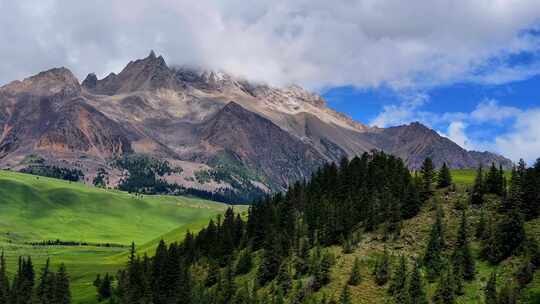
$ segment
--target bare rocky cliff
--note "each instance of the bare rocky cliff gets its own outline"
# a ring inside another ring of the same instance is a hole
[[[157,56],[152,52],[148,57],[130,62],[119,74],[110,74],[101,80],[94,74],[89,74],[81,84],[67,68],[52,69],[20,81],[15,81],[0,88],[0,166],[17,170],[28,166],[28,159],[37,157],[45,164],[80,168],[85,174],[85,181],[90,183],[99,170],[110,172],[110,186],[116,186],[127,173],[114,166],[114,160],[129,155],[145,155],[167,162],[178,169],[159,177],[166,181],[206,191],[241,191],[254,188],[264,191],[284,189],[288,183],[306,178],[322,163],[375,150],[383,150],[403,158],[410,167],[418,168],[425,157],[432,157],[437,166],[445,162],[454,168],[468,168],[497,162],[508,168],[512,163],[504,157],[487,152],[468,151],[419,123],[383,129],[365,126],[327,107],[322,97],[296,86],[276,88],[232,76],[226,73],[187,67],[169,67],[162,56]]]

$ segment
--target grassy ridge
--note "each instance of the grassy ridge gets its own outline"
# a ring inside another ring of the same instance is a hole
[[[476,169],[452,169],[451,172],[452,178],[454,183],[458,184],[456,185],[472,186],[476,177],[477,171]],[[507,179],[508,180],[509,180],[511,176],[511,172],[509,171],[505,171],[505,175]],[[483,170],[484,174],[488,172],[489,168],[484,168]]]
[[[66,264],[72,280],[72,291],[75,303],[95,303],[95,291],[91,283],[97,273],[114,272],[125,263],[127,247],[67,246],[30,246],[29,242],[48,240],[55,240],[97,243],[111,243],[128,245],[133,241],[141,245],[140,251],[151,252],[161,237],[168,241],[179,240],[187,230],[195,231],[203,227],[209,219],[225,211],[226,205],[198,199],[172,196],[146,196],[139,198],[124,192],[89,187],[79,183],[72,183],[60,180],[0,170],[0,247],[5,250],[11,274],[14,270],[17,256],[22,255],[31,255],[38,267],[50,256],[54,266],[62,262]]]

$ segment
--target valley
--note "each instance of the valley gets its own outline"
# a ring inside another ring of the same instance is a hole
[[[206,225],[210,219],[226,211],[227,205],[194,198],[174,196],[138,196],[124,192],[91,187],[78,183],[7,171],[0,171],[0,245],[6,256],[10,278],[14,273],[18,256],[31,256],[37,270],[41,268],[47,257],[51,257],[51,262],[54,267],[64,262],[71,278],[73,303],[95,303],[95,287],[91,285],[97,274],[109,273],[114,274],[125,263],[131,242],[135,242],[140,248],[141,254],[147,247],[148,253],[153,252],[161,238],[170,242],[182,239],[186,231],[197,231]],[[45,241],[87,243],[87,245],[31,245]],[[240,205],[239,210],[245,210]]]

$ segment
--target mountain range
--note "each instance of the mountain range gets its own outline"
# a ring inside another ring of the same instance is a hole
[[[290,182],[308,178],[313,171],[325,163],[375,150],[382,150],[402,158],[410,168],[417,169],[426,157],[432,157],[435,165],[440,167],[444,161],[452,168],[469,168],[496,163],[506,167],[512,166],[512,162],[502,156],[487,152],[468,151],[435,131],[417,122],[406,125],[384,128],[367,126],[329,108],[322,97],[297,86],[279,88],[253,82],[222,72],[189,67],[172,67],[152,51],[148,57],[130,62],[119,74],[112,73],[102,79],[91,73],[81,83],[67,68],[55,68],[19,81],[14,81],[0,88],[0,166],[5,169],[29,171],[33,168],[62,168],[82,172],[85,182],[92,183],[98,174],[107,175],[105,186],[116,187],[131,174],[130,168],[119,166],[117,160],[141,155],[165,163],[171,169],[158,175],[158,179],[185,188],[203,190],[210,193],[227,191],[237,193],[283,190]]]

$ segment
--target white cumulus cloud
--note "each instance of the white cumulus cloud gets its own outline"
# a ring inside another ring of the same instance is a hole
[[[225,1],[205,0],[194,1],[180,0],[107,0],[85,1],[51,0],[36,1],[26,0],[0,0],[0,84],[55,66],[68,66],[81,78],[90,71],[102,76],[111,71],[119,71],[128,60],[144,56],[153,48],[172,64],[192,64],[221,69],[253,79],[278,84],[296,83],[314,88],[348,85],[363,87],[389,86],[395,88],[423,87],[464,80],[490,83],[517,79],[536,73],[538,69],[507,67],[504,58],[513,54],[538,51],[540,38],[526,31],[538,23],[540,16],[540,2],[536,0],[437,0],[421,1],[369,0],[267,0],[253,1],[229,0]]]

